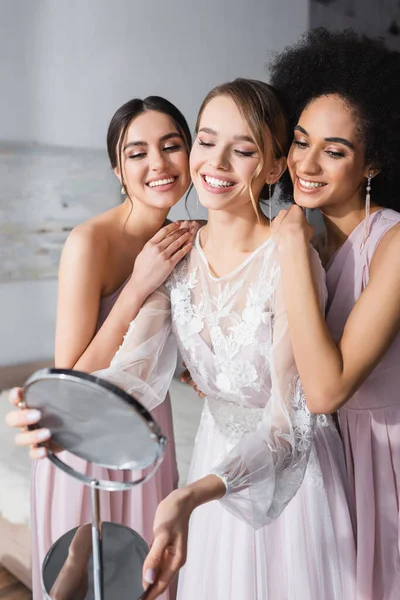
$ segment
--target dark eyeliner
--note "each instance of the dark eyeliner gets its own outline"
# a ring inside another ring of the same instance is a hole
[[[307,145],[307,143],[299,140],[293,139],[292,144],[293,144],[301,148],[305,148]]]
[[[168,146],[163,148],[163,151],[168,152],[172,152],[180,150],[183,147],[181,146],[177,144],[178,145]]]
[[[335,159],[343,158],[345,155],[344,153],[332,151],[326,151],[326,153],[330,156]]]
[[[253,151],[245,151],[235,150],[236,153],[241,156],[246,157],[252,157],[257,152]]]

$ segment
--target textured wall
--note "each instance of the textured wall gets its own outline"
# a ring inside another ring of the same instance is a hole
[[[0,221],[3,257],[2,278],[38,277],[53,272],[60,243],[65,233],[58,230],[90,215],[94,204],[86,179],[67,181],[58,168],[46,169],[47,158],[39,156],[51,146],[104,149],[107,124],[116,108],[131,97],[155,94],[164,95],[179,106],[193,127],[198,106],[209,89],[222,81],[238,76],[264,78],[266,62],[270,53],[294,41],[308,26],[309,0],[205,0],[197,3],[186,0],[152,0],[148,2],[128,0],[0,0],[0,140],[29,144],[33,142],[46,145],[46,149],[37,148],[39,154],[26,160],[31,166],[25,168],[22,153],[20,167],[5,173],[5,163],[0,154]],[[56,305],[56,280],[11,281],[0,284],[0,364],[11,364],[50,357],[53,352],[53,335]],[[79,194],[86,189],[89,196],[70,201],[68,210],[62,207],[62,196],[72,190]],[[22,235],[23,230],[40,229],[44,223],[45,230],[54,225],[59,233]],[[173,219],[187,217],[182,203],[170,212]],[[71,150],[63,159],[67,174],[77,151]],[[98,207],[99,213],[107,202],[107,182]],[[22,260],[14,275],[7,274],[17,266],[14,250],[18,250]],[[92,179],[101,182],[105,173],[100,165]],[[199,215],[194,196],[191,200],[192,216]],[[110,189],[109,203],[114,203],[114,190]],[[12,240],[6,240],[11,228]],[[38,262],[32,259],[36,251]]]
[[[77,224],[116,205],[120,199],[118,182],[110,168],[106,152],[99,150],[71,149],[47,146],[2,144],[0,148],[0,281],[56,279],[60,253],[69,231]]]

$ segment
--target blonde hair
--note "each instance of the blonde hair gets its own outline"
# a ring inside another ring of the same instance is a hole
[[[249,192],[254,209],[258,216],[258,206],[252,191],[252,184],[259,174],[264,166],[266,153],[264,133],[266,127],[271,134],[274,158],[278,159],[285,156],[289,149],[289,125],[284,109],[279,99],[277,91],[270,85],[262,81],[242,78],[238,78],[230,82],[224,83],[212,89],[205,98],[200,108],[196,123],[196,135],[198,131],[202,114],[205,108],[211,100],[219,96],[228,96],[233,100],[245,119],[254,138],[256,146],[262,158],[253,175]],[[266,190],[268,186],[264,186],[260,194],[260,201],[266,194]]]

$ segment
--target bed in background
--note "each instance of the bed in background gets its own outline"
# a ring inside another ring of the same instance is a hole
[[[4,424],[4,415],[10,408],[6,392],[1,392],[0,397],[0,563],[31,590],[30,561],[29,497],[30,493],[30,478],[31,466],[29,456],[25,449],[14,446],[14,432]]]

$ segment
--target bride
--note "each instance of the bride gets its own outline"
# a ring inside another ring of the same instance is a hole
[[[330,417],[311,415],[306,406],[291,347],[281,287],[277,249],[270,235],[270,223],[260,210],[260,200],[285,170],[288,139],[286,120],[273,89],[265,83],[239,79],[211,90],[200,109],[190,161],[192,179],[202,204],[209,210],[209,223],[198,232],[193,248],[175,269],[166,284],[149,298],[133,322],[122,346],[108,369],[99,373],[132,392],[151,410],[164,397],[175,368],[176,342],[196,385],[205,393],[206,401],[194,451],[188,485],[163,499],[155,516],[153,545],[144,567],[144,581],[149,585],[148,600],[158,597],[185,561],[179,580],[179,600],[299,600],[351,600],[354,596],[355,553],[353,531],[344,487],[345,469],[340,438]],[[324,272],[315,251],[310,250],[322,311],[326,297]]]

